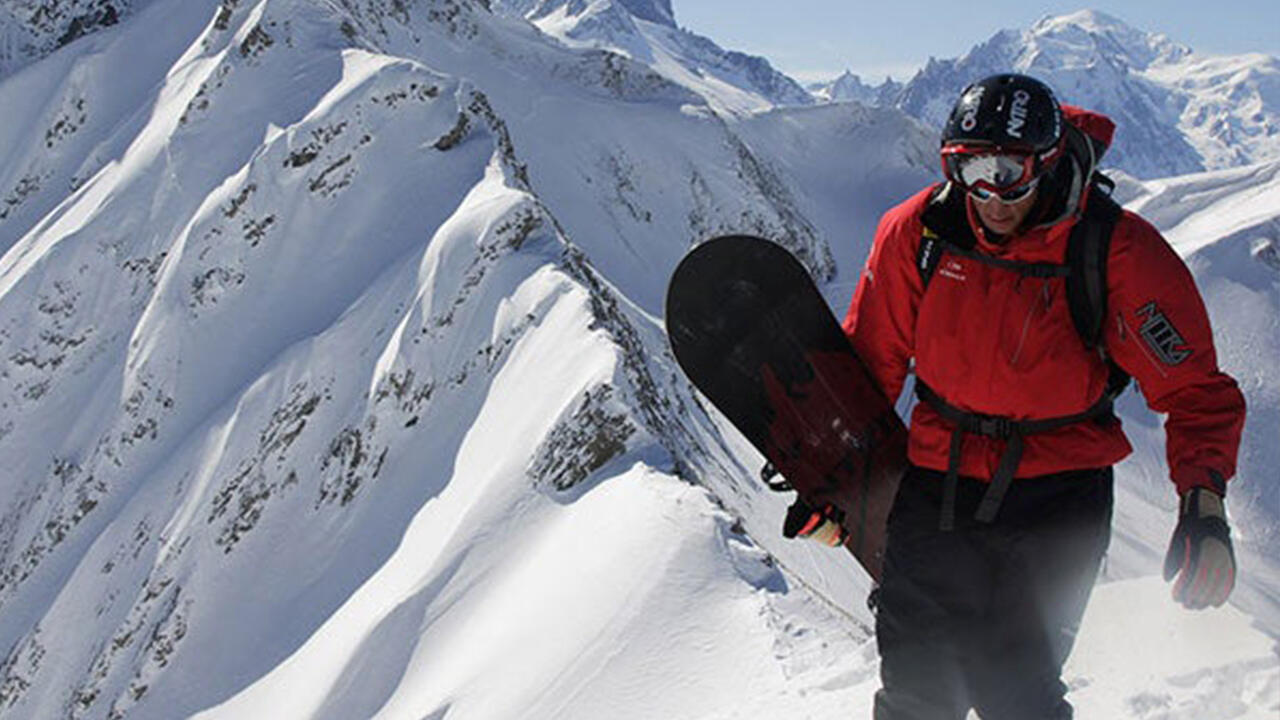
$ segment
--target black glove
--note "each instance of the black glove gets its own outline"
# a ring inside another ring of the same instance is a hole
[[[1209,489],[1197,486],[1182,497],[1180,515],[1165,561],[1164,576],[1166,582],[1178,577],[1172,591],[1174,599],[1189,609],[1201,609],[1220,606],[1225,603],[1234,585],[1236,565],[1222,497]]]
[[[821,509],[814,509],[802,499],[797,499],[789,508],[784,522],[783,537],[811,539],[833,547],[841,545],[848,536],[842,525],[843,512],[829,503]]]

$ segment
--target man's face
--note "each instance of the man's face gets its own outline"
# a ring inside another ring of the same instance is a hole
[[[1035,188],[1023,197],[1011,203],[1002,202],[1000,198],[993,194],[985,201],[971,194],[970,198],[977,214],[986,229],[995,234],[1005,236],[1012,234],[1022,223],[1033,206],[1039,190]]]

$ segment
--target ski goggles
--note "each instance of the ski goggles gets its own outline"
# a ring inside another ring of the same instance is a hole
[[[941,153],[944,173],[948,180],[960,186],[980,200],[988,200],[995,196],[1006,202],[1013,202],[1022,198],[1033,189],[1038,178],[1057,158],[1060,148],[1054,148],[1044,153],[1039,154],[1006,150],[990,145],[976,145],[956,144],[943,147]]]
[[[981,202],[986,202],[994,198],[1005,204],[1010,204],[1020,201],[1038,186],[1039,176],[1027,183],[1004,192],[993,192],[980,187],[974,187],[967,190],[972,197]]]

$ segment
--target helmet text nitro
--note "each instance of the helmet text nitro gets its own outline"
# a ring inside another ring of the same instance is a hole
[[[1006,132],[1009,136],[1022,139],[1022,129],[1026,122],[1028,112],[1027,106],[1032,96],[1026,91],[1020,89],[1014,92]]]

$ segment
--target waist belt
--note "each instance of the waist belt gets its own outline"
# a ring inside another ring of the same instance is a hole
[[[936,410],[940,416],[954,425],[950,445],[948,470],[944,481],[940,525],[942,531],[953,531],[959,470],[964,434],[975,434],[1006,440],[1007,445],[988,488],[975,514],[975,519],[984,523],[993,522],[1018,468],[1024,448],[1023,436],[1053,431],[1073,424],[1111,414],[1113,409],[1113,395],[1106,393],[1088,409],[1078,414],[1044,419],[1016,420],[1001,416],[985,415],[963,411],[948,403],[917,376],[915,388],[917,396]]]

